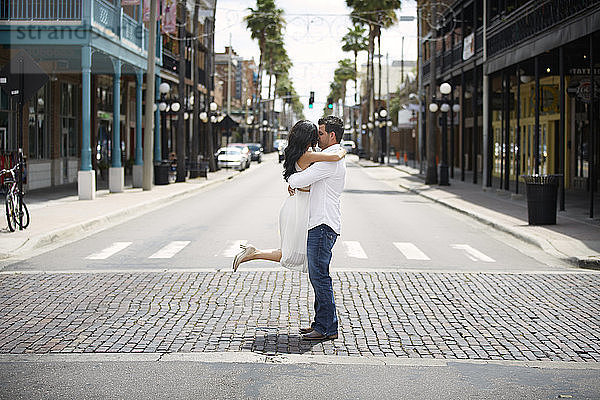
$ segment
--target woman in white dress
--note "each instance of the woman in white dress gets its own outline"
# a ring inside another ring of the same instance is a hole
[[[281,209],[279,218],[280,248],[271,250],[260,250],[251,245],[241,245],[241,251],[235,257],[233,261],[233,270],[236,271],[241,263],[253,260],[265,260],[279,262],[282,266],[295,271],[308,272],[308,266],[306,252],[309,214],[309,197],[310,187],[297,189],[296,194],[285,199]],[[338,153],[328,154],[313,151],[318,141],[318,127],[308,120],[301,120],[294,125],[288,137],[288,145],[285,150],[284,169],[283,175],[286,182],[293,173],[303,170],[315,162],[336,162],[345,156],[346,152],[342,149]]]

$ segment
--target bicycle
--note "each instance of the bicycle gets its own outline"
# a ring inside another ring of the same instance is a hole
[[[0,170],[0,177],[8,175],[8,178],[3,182],[6,187],[5,206],[9,231],[14,232],[19,227],[25,230],[28,226],[30,221],[29,212],[23,198],[24,193],[18,189],[16,174],[19,166],[17,163],[13,168]],[[22,205],[22,209],[19,211],[19,201]]]

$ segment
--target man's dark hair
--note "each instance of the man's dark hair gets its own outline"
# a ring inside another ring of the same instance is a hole
[[[325,125],[325,131],[328,133],[333,131],[335,134],[337,142],[340,143],[342,139],[344,131],[344,125],[342,120],[338,117],[330,115],[325,117],[318,120],[318,125]]]

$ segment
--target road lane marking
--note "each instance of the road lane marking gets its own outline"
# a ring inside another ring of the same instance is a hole
[[[406,242],[394,242],[393,244],[398,248],[407,259],[414,260],[430,260],[430,258],[421,251],[417,246],[412,243]]]
[[[362,259],[366,259],[368,258],[362,247],[358,241],[343,241],[343,245],[345,246],[347,255],[349,257]]]
[[[248,243],[248,240],[235,240],[233,241],[228,241],[227,243],[227,247],[220,253],[215,255],[215,256],[219,256],[220,255],[227,258],[231,258],[238,254],[241,250],[240,245],[244,245]]]
[[[132,242],[114,242],[112,245],[104,249],[99,252],[89,255],[86,259],[97,260],[101,260],[106,259],[111,256],[126,248],[132,244]]]
[[[191,241],[172,241],[157,252],[150,256],[149,258],[158,259],[166,259],[171,258],[180,251],[188,245]]]
[[[488,256],[468,245],[464,244],[454,244],[450,246],[453,247],[452,248],[465,251],[467,257],[474,261],[478,261],[479,260],[485,262],[496,262],[494,259]]]

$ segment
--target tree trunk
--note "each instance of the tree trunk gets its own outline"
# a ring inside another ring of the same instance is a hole
[[[355,51],[354,52],[354,87],[355,91],[354,98],[354,105],[358,104],[357,97],[357,53],[359,52]]]
[[[207,26],[209,34],[208,49],[208,57],[206,57],[207,71],[209,77],[206,84],[207,88],[207,101],[205,101],[205,109],[209,116],[210,114],[209,104],[212,100],[210,94],[214,87],[214,32],[216,8],[216,0],[215,1],[215,7],[212,18]],[[217,167],[214,152],[214,145],[213,124],[209,122],[207,125],[208,129],[207,130],[207,156],[209,163],[209,170],[212,172],[216,171]]]
[[[368,65],[370,72],[369,81],[369,106],[368,121],[374,123],[373,119],[374,109],[374,57],[375,35],[375,27],[370,24],[369,41],[369,47],[368,51],[369,55],[368,60]],[[375,128],[370,130],[369,139],[369,152],[372,160],[376,161],[377,159],[375,144],[374,142],[376,133],[375,132]]]

